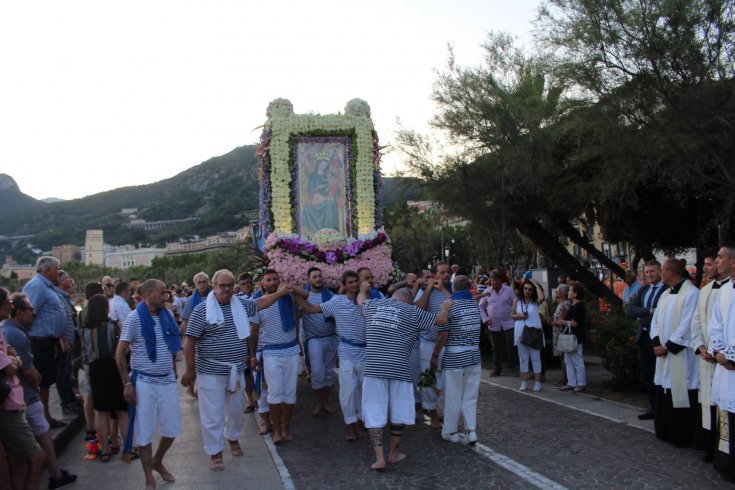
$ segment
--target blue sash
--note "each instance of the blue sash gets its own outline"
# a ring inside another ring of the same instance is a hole
[[[366,343],[362,343],[354,341],[341,337],[340,338],[340,342],[344,343],[348,345],[356,347],[364,348],[368,345]]]
[[[298,339],[291,340],[293,341],[283,343],[275,344],[264,345],[262,350],[281,350],[289,348],[298,345]]]

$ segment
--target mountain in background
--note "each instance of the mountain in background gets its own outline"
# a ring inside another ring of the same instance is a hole
[[[130,244],[163,244],[186,235],[207,236],[218,232],[240,228],[258,217],[258,167],[254,145],[246,145],[192,167],[173,177],[150,184],[120,188],[76,199],[46,204],[22,193],[12,177],[0,173],[0,236],[35,235],[30,239],[10,248],[9,244],[0,242],[0,253],[22,254],[30,244],[45,251],[62,244],[84,245],[86,229],[103,229],[105,242],[115,245]],[[390,207],[400,200],[423,198],[423,188],[418,178],[386,177],[384,181],[384,206]],[[129,217],[121,213],[122,208],[136,208],[136,218],[151,221],[198,217],[197,221],[178,224],[154,231],[127,228],[123,225],[129,222]],[[15,257],[19,261],[26,261],[21,257]]]
[[[10,176],[0,172],[0,221],[13,214],[30,209],[38,208],[45,205],[45,203],[21,192],[15,180]]]

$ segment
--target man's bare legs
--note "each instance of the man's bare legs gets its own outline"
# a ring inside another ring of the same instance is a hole
[[[283,403],[281,404],[282,408],[281,432],[282,432],[283,439],[285,442],[289,442],[293,440],[293,437],[290,432],[290,424],[293,412],[294,404]]]
[[[429,414],[431,419],[431,425],[430,425],[432,429],[440,429],[442,428],[442,424],[437,410],[435,409],[433,410],[429,410]]]
[[[384,470],[386,467],[386,461],[382,444],[383,428],[368,429],[368,431],[375,454],[376,460],[370,467],[375,470]],[[402,424],[390,424],[391,433],[389,451],[387,462],[393,464],[398,463],[406,459],[406,455],[397,451],[399,446],[403,430],[405,426]]]
[[[273,440],[274,444],[279,444],[283,441],[282,424],[282,408],[284,404],[279,403],[277,404],[269,404],[270,414],[270,419],[272,424],[273,436]]]
[[[261,420],[259,432],[260,435],[265,435],[272,431],[272,424],[270,418],[270,412],[259,413]]]
[[[146,481],[146,487],[155,488],[156,484],[153,474],[154,470],[160,474],[164,481],[171,482],[175,481],[173,475],[167,470],[163,464],[163,459],[166,453],[173,443],[174,438],[165,437],[161,437],[155,455],[152,454],[152,443],[145,446],[140,446],[138,450]]]

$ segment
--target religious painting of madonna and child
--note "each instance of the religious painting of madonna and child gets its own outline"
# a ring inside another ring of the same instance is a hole
[[[349,218],[348,193],[347,189],[349,174],[349,147],[350,139],[346,137],[303,137],[297,142],[295,151],[297,216],[299,234],[309,237],[324,229],[338,230],[344,237],[350,233]]]

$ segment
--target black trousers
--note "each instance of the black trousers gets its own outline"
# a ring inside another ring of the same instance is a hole
[[[643,331],[638,342],[640,375],[648,397],[651,411],[655,411],[656,397],[656,388],[654,384],[655,366],[656,358],[653,352],[653,347],[649,332]]]
[[[493,362],[496,371],[502,371],[502,363],[503,351],[507,363],[510,369],[513,369],[517,364],[517,352],[514,346],[514,329],[496,332],[497,331],[489,331],[492,345]]]
[[[694,439],[694,448],[705,451],[704,462],[712,462],[716,441],[716,433],[717,411],[715,406],[710,406],[707,402],[704,406],[699,402],[696,410],[695,421],[696,429]],[[710,409],[710,429],[705,429],[702,425],[702,410]]]

